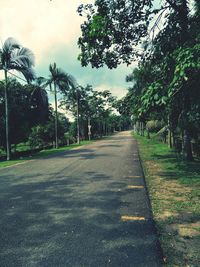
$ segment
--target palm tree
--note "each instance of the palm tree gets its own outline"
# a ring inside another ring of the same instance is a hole
[[[50,73],[49,79],[47,79],[46,86],[47,84],[50,88],[51,89],[49,90],[54,92],[55,112],[55,147],[58,148],[58,121],[57,102],[57,90],[58,88],[61,92],[64,88],[64,87],[68,86],[67,78],[67,74],[62,70],[63,69],[57,68],[56,63],[54,63],[49,65],[49,69]],[[52,84],[53,86],[53,91],[52,88]]]
[[[46,85],[50,86],[50,91],[54,92],[55,112],[55,145],[57,149],[58,147],[58,126],[57,99],[57,89],[66,96],[68,96],[72,90],[75,95],[75,97],[77,105],[77,142],[79,145],[80,141],[79,112],[79,89],[78,91],[79,86],[76,80],[73,76],[69,74],[64,72],[61,68],[57,68],[56,63],[52,63],[54,64],[50,64],[49,68],[50,74],[49,79],[47,79]],[[53,91],[52,88],[52,84],[53,86]]]
[[[10,37],[10,38],[6,39],[1,49],[0,50],[0,70],[4,70],[5,80],[5,110],[6,132],[6,144],[7,160],[10,160],[10,152],[9,131],[9,118],[8,97],[8,75],[9,71],[14,70],[18,71],[23,74],[28,83],[32,81],[35,77],[35,75],[32,67],[34,66],[34,56],[32,52],[32,51],[27,48],[21,46],[15,39]]]

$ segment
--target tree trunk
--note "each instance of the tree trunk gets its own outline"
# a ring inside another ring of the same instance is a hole
[[[172,148],[172,134],[171,127],[170,118],[170,114],[168,117],[168,144],[169,148]]]
[[[76,90],[77,100],[77,144],[80,144],[80,131],[79,116],[79,100],[78,91],[76,88],[77,92]]]
[[[145,128],[144,122],[142,122],[142,136],[144,136]]]
[[[181,43],[184,44],[188,39],[189,20],[189,14],[188,1],[186,0],[182,0],[182,2],[179,12],[180,21],[181,31]]]
[[[189,13],[188,2],[187,0],[175,1],[170,0],[166,0],[167,3],[173,8],[175,12],[177,12],[179,22],[181,30],[181,37],[180,44],[183,45],[188,38],[189,20]],[[178,2],[180,3],[175,3]]]
[[[168,132],[168,144],[169,148],[172,148],[172,133],[169,127]]]
[[[184,153],[184,158],[189,161],[193,161],[192,149],[191,144],[191,140],[190,135],[187,129],[186,131],[185,129],[184,134],[184,145],[183,149]]]
[[[103,128],[104,126],[103,132],[104,130],[104,134],[106,137],[106,122],[104,121]]]
[[[9,161],[11,157],[10,143],[9,136],[9,119],[8,102],[8,83],[7,70],[4,71],[5,75],[5,116],[6,132],[6,148],[7,160]]]
[[[89,142],[91,139],[91,121],[89,116],[88,118],[88,136]]]
[[[190,95],[188,89],[189,88],[185,88],[184,93],[184,110],[186,118],[185,125],[184,133],[183,148],[183,153],[184,157],[186,160],[191,161],[193,160],[192,149],[191,143],[190,128],[189,124],[188,117],[187,113],[191,110]]]
[[[54,82],[54,90],[55,104],[55,148],[58,148],[58,120],[57,105],[57,96],[56,85]]]

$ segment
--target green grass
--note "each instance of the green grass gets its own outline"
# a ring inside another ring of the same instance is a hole
[[[72,144],[68,146],[61,147],[57,149],[53,148],[54,149],[46,149],[36,153],[34,155],[27,157],[20,157],[20,159],[13,160],[7,161],[0,161],[0,168],[11,166],[17,164],[22,163],[29,160],[45,157],[59,152],[70,150],[77,147],[81,147],[81,146],[93,143],[95,141],[91,140],[93,141],[81,141],[81,143],[79,144]]]
[[[157,227],[164,253],[167,259],[167,266],[179,266],[183,267],[190,266],[199,266],[200,258],[199,254],[197,250],[200,245],[200,233],[199,229],[200,225],[200,207],[199,203],[200,191],[200,162],[197,158],[194,162],[187,162],[182,160],[181,156],[164,144],[154,138],[150,139],[133,134],[134,138],[138,141],[140,155],[144,170],[154,217]]]
[[[169,148],[166,144],[160,142],[160,141],[153,139],[147,139],[138,135],[133,136],[137,139],[140,146],[141,154],[142,159],[146,161],[151,160],[159,163],[160,166],[163,167],[163,173],[160,174],[167,179],[173,179],[182,184],[187,185],[194,185],[200,183],[200,161],[196,158],[194,162],[187,162],[182,160],[181,156],[177,154],[174,150]]]

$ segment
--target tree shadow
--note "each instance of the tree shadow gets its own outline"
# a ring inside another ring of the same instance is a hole
[[[155,230],[152,220],[142,221],[124,222],[120,221],[123,192],[117,191],[114,187],[111,191],[109,188],[97,186],[93,188],[91,183],[96,183],[101,186],[100,180],[109,180],[109,177],[101,173],[91,172],[86,172],[86,177],[84,178],[77,176],[64,176],[60,174],[56,176],[52,173],[45,176],[39,173],[36,180],[35,175],[23,175],[17,178],[11,175],[5,175],[1,183],[5,185],[0,187],[0,200],[1,206],[0,229],[1,242],[0,243],[0,267],[21,267],[28,266],[33,267],[78,266],[111,266],[115,267],[126,266],[161,266],[158,256],[159,250],[159,246],[155,237]]]
[[[192,178],[194,182],[198,182],[200,179],[200,171],[199,164],[200,164],[199,160],[195,160],[194,162],[188,162],[184,160],[180,157],[176,155],[173,153],[165,155],[155,154],[151,156],[155,159],[160,161],[160,162],[165,164],[165,171],[159,171],[158,174],[162,177],[167,180],[183,180],[183,177],[186,177],[187,179]]]

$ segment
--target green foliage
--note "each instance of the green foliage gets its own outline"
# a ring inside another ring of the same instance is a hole
[[[197,140],[200,133],[199,119],[200,101],[199,85],[200,81],[200,35],[199,31],[200,25],[198,10],[199,12],[199,6],[198,1],[195,1],[195,8],[196,12],[193,16],[189,15],[189,6],[186,0],[182,0],[178,3],[175,1],[164,1],[163,6],[156,9],[151,5],[151,13],[147,7],[137,18],[140,23],[144,23],[143,15],[146,14],[145,22],[150,22],[151,15],[158,14],[156,22],[151,28],[153,32],[156,26],[160,29],[154,40],[146,39],[141,36],[142,30],[138,30],[134,29],[134,36],[125,37],[121,35],[122,40],[118,42],[118,49],[123,41],[125,45],[128,38],[130,42],[135,41],[137,45],[139,39],[146,49],[139,61],[138,68],[134,69],[132,73],[126,77],[126,81],[133,83],[125,97],[115,103],[117,110],[122,114],[127,114],[132,117],[135,124],[138,121],[142,123],[137,125],[144,125],[145,122],[153,120],[163,121],[168,128],[176,143],[176,138],[182,139],[184,152],[187,159],[192,159],[191,146],[191,138]],[[96,4],[99,8],[107,4],[108,9],[104,10],[104,16],[108,16],[111,20],[112,25],[114,17],[117,26],[123,28],[124,25],[132,27],[131,23],[128,19],[124,22],[120,16],[117,20],[115,13],[126,12],[126,6],[137,5],[138,1],[124,2],[122,6],[118,2],[113,0],[109,4],[105,1],[99,1]],[[162,29],[159,28],[158,21],[166,10],[168,10]],[[90,42],[87,38],[87,22],[82,32],[82,37],[86,44]],[[126,60],[133,59],[136,52],[132,50],[132,54],[126,53]],[[117,51],[119,59],[123,59],[123,53],[119,48]],[[103,53],[101,56],[102,63],[107,63]],[[134,6],[130,12],[135,15]],[[93,65],[90,59],[91,53],[87,60]],[[120,60],[116,63],[119,64],[126,61]],[[111,48],[115,51],[115,46],[108,46]],[[94,10],[93,15],[98,12]],[[106,52],[109,49],[104,47]],[[144,6],[149,4],[144,2]],[[98,49],[98,43],[95,48]]]
[[[39,148],[39,149],[43,148],[44,144],[43,135],[44,134],[43,127],[41,126],[36,126],[34,127],[33,127],[28,139],[29,144],[32,149]]]
[[[144,94],[141,98],[141,105],[140,112],[142,113],[146,113],[150,111],[155,108],[158,109],[164,105],[166,105],[168,100],[168,97],[164,95],[162,95],[163,91],[162,84],[158,82],[154,82],[146,89]]]
[[[188,26],[187,24],[189,11],[185,0],[177,1],[171,1],[167,0],[155,4],[155,1],[151,0],[147,0],[141,1],[137,0],[131,1],[119,0],[113,0],[109,1],[105,0],[96,0],[94,5],[80,5],[77,12],[82,16],[86,14],[87,20],[81,25],[82,35],[78,40],[78,44],[81,50],[79,58],[83,66],[90,64],[94,67],[102,67],[104,63],[110,68],[115,68],[122,63],[130,64],[135,59],[148,57],[151,52],[148,45],[149,37],[149,32],[154,32],[164,12],[167,11],[168,15],[165,20],[168,22],[163,25],[165,32],[162,36],[163,41],[161,50],[164,49],[173,49],[173,42],[169,42],[176,39],[180,42],[185,40],[187,34]],[[141,45],[144,44],[144,48],[148,48],[145,57]],[[157,57],[159,54],[159,46],[157,46]],[[155,23],[152,27],[152,20],[155,19]],[[156,39],[159,43],[159,38]]]
[[[200,44],[197,44],[191,47],[181,48],[180,48],[176,50],[173,54],[175,61],[175,67],[174,76],[172,81],[169,87],[169,93],[168,93],[170,97],[177,92],[182,89],[186,86],[189,87],[188,85],[192,84],[193,80],[200,74]]]
[[[189,231],[187,235],[182,235],[181,231],[174,230],[174,225],[187,225],[191,231],[196,231],[195,222],[199,220],[200,211],[198,201],[200,177],[199,161],[193,162],[186,162],[177,157],[177,153],[166,145],[154,139],[148,139],[134,134],[134,138],[136,138],[139,146],[140,154],[145,172],[146,179],[151,200],[153,214],[159,233],[160,239],[164,254],[167,259],[167,266],[185,266],[187,258],[187,265],[194,266],[198,266],[199,258],[196,248],[196,244],[199,243],[199,235],[189,236]],[[170,213],[169,217],[165,216]],[[182,249],[184,243],[184,250]]]
[[[152,133],[158,132],[163,126],[163,123],[157,120],[150,120],[152,121],[147,121],[146,126],[147,130]]]
[[[81,49],[81,53],[79,57],[83,66],[87,66],[90,62],[93,67],[100,67],[105,63],[110,68],[115,68],[119,64],[123,62],[129,64],[133,58],[137,55],[137,50],[133,49],[134,45],[138,44],[141,37],[147,36],[149,20],[151,16],[150,10],[152,6],[152,1],[130,1],[118,1],[114,0],[110,1],[102,0],[100,1],[95,1],[95,7],[91,5],[81,5],[78,9],[79,14],[83,15],[84,11],[88,13],[87,19],[81,27],[82,31],[82,36],[79,40],[78,43]]]
[[[10,132],[10,140],[11,144],[17,144],[27,139],[31,131],[32,127],[38,124],[44,123],[48,120],[49,114],[49,109],[47,95],[44,102],[40,95],[38,87],[36,87],[33,85],[22,85],[14,79],[9,79],[8,84],[8,88],[9,116],[10,126],[9,124]],[[0,110],[3,115],[0,119],[1,132],[0,133],[0,145],[5,147],[5,112],[4,89],[4,80],[0,85]]]

